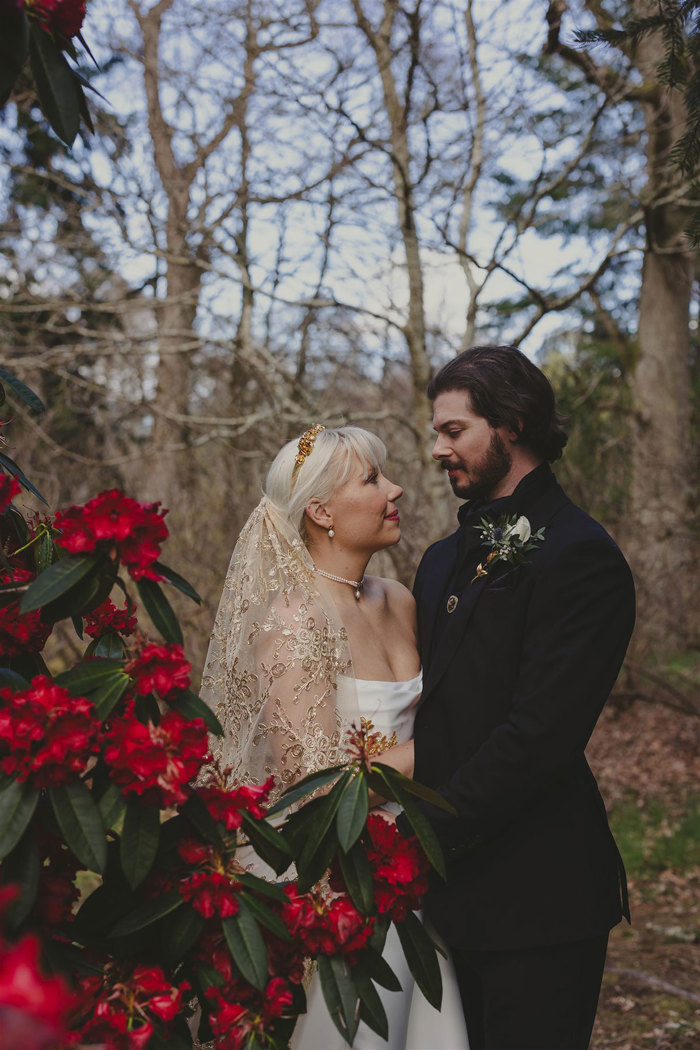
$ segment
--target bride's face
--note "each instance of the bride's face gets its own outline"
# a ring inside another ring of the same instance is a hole
[[[400,538],[400,520],[396,504],[404,492],[401,487],[391,482],[377,466],[367,471],[356,456],[350,476],[336,491],[325,506],[332,517],[336,544],[341,547],[369,552],[374,552],[395,544]]]

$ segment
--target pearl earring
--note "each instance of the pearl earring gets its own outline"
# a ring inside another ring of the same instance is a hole
[[[328,537],[332,539],[335,535],[333,527],[331,526],[328,531]]]

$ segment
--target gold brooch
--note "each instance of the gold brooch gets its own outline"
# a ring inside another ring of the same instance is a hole
[[[293,489],[299,471],[305,460],[312,452],[317,435],[325,429],[325,426],[317,423],[305,432],[299,440],[298,445],[298,449],[292,474],[291,487]]]
[[[451,595],[448,599],[446,607],[448,614],[451,614],[456,608],[458,604],[459,598],[455,595]]]

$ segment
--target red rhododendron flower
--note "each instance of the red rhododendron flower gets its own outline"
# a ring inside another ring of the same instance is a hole
[[[20,1047],[24,1050],[47,1050],[59,1042],[66,1030],[66,1018],[73,1006],[74,999],[62,977],[45,977],[39,967],[40,945],[36,936],[28,935],[13,946],[0,944],[0,1047]]]
[[[163,578],[151,566],[160,556],[160,546],[169,534],[163,519],[167,511],[159,509],[160,503],[142,504],[115,489],[104,491],[82,506],[73,506],[57,513],[54,525],[60,533],[56,542],[74,554],[94,551],[101,544],[108,550],[113,550],[134,579],[149,578],[157,581]]]
[[[79,33],[85,17],[86,9],[86,0],[23,0],[16,6],[24,6],[29,17],[40,24],[49,32],[58,34],[67,39],[71,39]]]
[[[16,478],[4,473],[0,473],[0,513],[4,512],[15,497],[21,493],[21,487]]]
[[[19,601],[22,595],[18,595],[17,600],[0,609],[0,655],[10,657],[20,656],[30,652],[41,652],[52,629],[52,625],[42,622],[40,609],[24,614],[19,613]],[[0,572],[0,583],[29,583],[35,578],[35,574],[21,567],[14,568]]]
[[[150,721],[145,725],[135,718],[133,703],[128,705],[123,716],[115,722],[108,734],[104,758],[115,782],[120,785],[125,796],[141,796],[145,801],[165,808],[186,802],[185,785],[197,775],[208,753],[208,738],[206,724],[200,719],[188,720],[175,711],[168,711],[157,726]]]
[[[367,821],[367,829],[372,843],[366,854],[372,868],[375,905],[380,914],[386,914],[395,922],[402,922],[408,913],[420,907],[421,899],[427,891],[430,865],[416,837],[405,837],[393,822],[387,820],[379,814],[371,813]]]
[[[257,1034],[260,1042],[264,1041],[265,1034],[284,1013],[293,1000],[291,989],[284,979],[276,977],[269,981],[262,993],[240,980],[234,980],[219,988],[209,988],[206,995],[214,1007],[209,1019],[216,1039],[217,1050],[239,1050],[250,1043],[253,1036]]]
[[[68,691],[58,686],[45,676],[38,676],[32,680],[30,688],[19,692],[7,688],[0,690],[0,768],[4,773],[21,781],[30,779],[34,787],[51,787],[69,783],[84,771],[89,759],[96,751],[96,740],[101,727],[99,719],[95,716],[92,702],[82,697],[72,697]]]
[[[145,1050],[154,1032],[154,1019],[165,1026],[167,1035],[167,1025],[182,1011],[190,985],[186,981],[173,986],[160,967],[137,966],[129,975],[122,976],[113,971],[108,972],[105,980],[95,987],[95,982],[81,982],[85,993],[83,1015],[88,1014],[85,1022],[70,1034],[83,1043],[99,1044],[108,1050]]]
[[[241,785],[230,790],[211,784],[197,788],[197,793],[204,803],[213,819],[222,824],[230,831],[242,826],[242,812],[247,812],[258,820],[265,816],[265,805],[275,782],[272,776],[262,785]]]
[[[137,628],[137,619],[134,614],[137,606],[127,598],[125,608],[119,610],[108,597],[101,605],[85,616],[85,632],[93,638],[99,637],[107,631],[113,631],[123,636],[131,636]]]
[[[155,643],[150,643],[145,646],[137,657],[128,663],[125,669],[134,681],[134,688],[137,693],[144,696],[154,692],[166,699],[171,693],[189,688],[191,666],[184,656],[183,646],[176,644],[159,645]]]
[[[217,915],[223,918],[237,914],[240,906],[237,895],[241,888],[241,884],[222,873],[214,871],[199,871],[182,881],[179,887],[179,891],[183,899],[190,902],[195,909],[207,919]]]
[[[294,885],[283,889],[289,900],[281,909],[282,918],[292,936],[298,938],[310,955],[325,954],[348,954],[362,948],[371,936],[374,928],[374,918],[362,915],[347,896],[339,896],[328,899],[312,894],[299,895]]]

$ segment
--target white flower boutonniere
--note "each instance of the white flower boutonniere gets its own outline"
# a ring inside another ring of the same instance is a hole
[[[487,575],[491,566],[498,561],[504,561],[513,565],[526,563],[525,554],[543,540],[545,531],[544,526],[533,533],[529,520],[524,516],[512,516],[504,515],[495,521],[482,518],[480,525],[474,527],[480,532],[483,544],[489,546],[490,550],[485,562],[479,564],[471,583]]]

